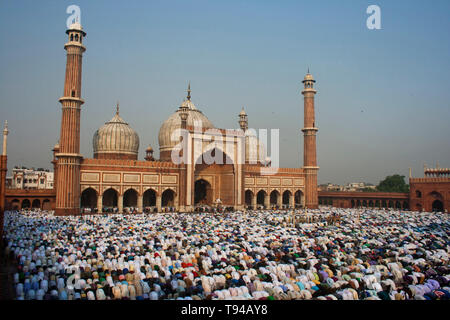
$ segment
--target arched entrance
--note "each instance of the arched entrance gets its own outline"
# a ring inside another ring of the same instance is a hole
[[[156,205],[156,194],[155,190],[151,189],[149,189],[145,191],[143,195],[143,204],[144,210],[147,210],[148,211],[150,207],[155,207]]]
[[[257,194],[257,205],[259,206],[263,206],[263,207],[265,206],[265,202],[266,192],[264,190],[260,190]]]
[[[246,190],[245,193],[245,202],[246,206],[247,206],[251,207],[252,205],[254,195],[252,191],[250,190]],[[254,207],[253,209],[255,209]]]
[[[272,206],[276,206],[278,203],[278,199],[280,195],[278,191],[277,190],[273,190],[270,194],[270,205]]]
[[[25,198],[22,202],[22,209],[29,209],[31,206],[30,200],[26,199]]]
[[[200,179],[195,182],[194,200],[194,204],[197,205],[211,205],[213,204],[211,184],[207,181],[203,179]]]
[[[39,199],[34,199],[32,203],[32,209],[40,209],[40,204],[41,204]]]
[[[432,204],[432,211],[435,212],[442,212],[444,211],[443,202],[439,200],[435,200]]]
[[[175,192],[169,188],[162,193],[162,207],[174,207],[175,203]]]
[[[303,201],[302,203],[303,197],[303,192],[299,190],[295,192],[294,197],[294,203],[296,208],[301,207],[303,207]]]
[[[109,189],[107,189],[103,194],[102,199],[103,207],[107,209],[106,210],[110,209],[117,208],[118,204],[118,192],[115,190],[111,188]]]
[[[81,195],[81,208],[88,208],[93,209],[97,207],[97,192],[92,188],[88,188],[84,190]]]
[[[283,205],[288,207],[290,206],[290,202],[291,192],[288,190],[287,190],[283,192],[282,203]],[[321,200],[320,198],[320,202],[322,202]]]
[[[123,204],[124,208],[136,208],[137,206],[137,202],[138,194],[136,190],[132,189],[128,189],[124,194],[123,199]]]
[[[236,204],[235,193],[235,170],[234,163],[230,157],[218,147],[216,147],[210,150],[207,150],[195,160],[195,171],[194,175],[195,183],[193,187],[194,191],[194,205],[214,205],[219,198],[223,207],[231,207]],[[207,181],[204,177],[208,177]]]
[[[11,202],[11,206],[12,210],[20,210],[20,201],[18,199],[15,199]]]

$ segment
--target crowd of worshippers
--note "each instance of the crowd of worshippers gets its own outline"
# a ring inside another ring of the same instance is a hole
[[[307,213],[324,218],[312,223],[292,223],[292,211],[254,211],[213,214],[197,213],[165,213],[128,215],[112,214],[57,217],[51,212],[33,211],[5,212],[5,233],[6,253],[18,270],[13,276],[16,299],[21,300],[290,300],[442,300],[450,298],[449,236],[450,220],[447,214],[401,211],[324,208]],[[339,224],[326,224],[326,217],[337,215],[341,217]]]

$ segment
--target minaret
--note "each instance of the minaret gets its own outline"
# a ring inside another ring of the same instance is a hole
[[[7,164],[7,137],[9,132],[8,129],[7,122],[6,120],[3,132],[3,151],[0,157],[0,223],[0,239],[2,242],[3,236],[3,224],[4,218],[5,200],[6,186]]]
[[[3,147],[2,154],[3,156],[7,156],[7,137],[9,132],[8,129],[8,124],[6,119],[5,121],[3,133]]]
[[[318,130],[315,125],[315,114],[314,103],[315,95],[317,92],[314,88],[315,81],[309,71],[308,72],[303,81],[304,87],[302,93],[304,96],[304,127],[302,130],[304,134],[304,166],[303,166],[306,178],[305,185],[305,206],[310,209],[314,209],[318,208],[318,192],[317,175],[319,168],[317,165],[316,144],[316,137]]]
[[[248,118],[246,113],[243,107],[242,110],[239,115],[239,123],[241,130],[245,131],[244,132],[248,130]]]
[[[188,171],[188,165],[185,160],[180,165],[180,188],[179,205],[179,209],[182,213],[187,210],[187,199],[191,196],[188,192],[187,188],[188,182],[187,169]],[[179,115],[181,122],[181,129],[184,130],[183,133],[184,134],[186,133],[187,125],[187,120],[189,116],[188,107],[184,103],[180,106],[178,115]],[[190,83],[189,82],[187,93],[188,91],[187,100],[190,101],[191,95]],[[188,139],[188,135],[184,135],[183,138],[183,144],[184,142],[186,147],[188,145],[186,139]],[[183,154],[183,158],[189,156],[187,155]],[[184,148],[183,153],[185,149]]]
[[[57,160],[56,204],[55,215],[75,215],[80,213],[80,164],[82,157],[80,153],[80,118],[81,106],[85,101],[81,99],[82,55],[86,49],[82,43],[83,37],[87,36],[80,23],[73,23],[66,32],[68,36],[68,41],[64,47],[67,52],[67,58],[64,91],[63,96],[59,100],[62,105],[62,116],[59,145],[59,153],[56,154]]]

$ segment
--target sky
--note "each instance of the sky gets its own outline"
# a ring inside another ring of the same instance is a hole
[[[84,44],[87,48],[83,58],[81,132],[81,153],[88,158],[93,157],[92,138],[96,130],[113,117],[116,101],[120,101],[120,114],[140,136],[139,158],[143,159],[146,146],[152,145],[158,158],[158,133],[160,125],[175,111],[186,96],[187,82],[191,82],[193,103],[219,128],[238,128],[238,114],[245,106],[251,128],[280,129],[280,167],[301,167],[303,163],[303,110],[302,81],[308,68],[316,80],[316,115],[319,183],[378,182],[388,175],[397,174],[408,176],[410,166],[415,177],[423,177],[423,164],[450,167],[450,35],[450,0],[421,1],[409,0],[384,1],[372,0],[265,1],[261,0],[193,1],[182,0],[142,1],[25,1],[1,0],[0,5],[0,121],[8,120],[10,133],[8,137],[8,167],[19,166],[51,168],[52,148],[59,139],[61,106],[58,100],[62,95],[64,82],[67,7],[73,3],[81,8],[81,23],[87,34]],[[381,30],[369,30],[365,24],[369,16],[365,11],[370,4],[381,8]]]

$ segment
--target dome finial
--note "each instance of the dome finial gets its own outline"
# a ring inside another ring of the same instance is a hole
[[[116,115],[119,115],[119,101],[117,101],[116,108]]]
[[[310,74],[310,70],[308,65],[308,69],[307,73]]]
[[[190,82],[189,80],[188,86],[187,93],[188,91],[187,100],[190,101],[191,99],[191,91],[190,86]]]

